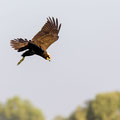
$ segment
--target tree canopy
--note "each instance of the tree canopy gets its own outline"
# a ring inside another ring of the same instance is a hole
[[[61,119],[64,120],[120,120],[120,92],[110,92],[112,93],[108,93],[98,94],[95,98],[95,99],[89,101],[86,107],[79,107],[67,118]],[[57,120],[59,120],[58,118]]]
[[[87,117],[88,120],[120,120],[120,93],[118,92],[114,92],[112,93],[98,94],[95,99],[95,100],[90,101],[89,103]]]
[[[86,107],[80,107],[80,106],[73,112],[67,117],[66,118],[62,116],[58,116],[53,119],[54,120],[120,120],[120,92],[113,92],[109,93],[105,93],[96,95],[96,96],[94,99],[89,101]],[[0,103],[0,120],[45,120],[44,116],[42,112],[42,111],[35,107],[27,100],[22,100],[18,97],[14,97],[12,98],[7,100],[6,103]]]
[[[15,97],[11,99],[7,99],[9,100],[4,104],[0,104],[0,120],[45,120],[42,112],[40,112],[42,111],[36,108],[27,100],[22,101],[19,97]]]

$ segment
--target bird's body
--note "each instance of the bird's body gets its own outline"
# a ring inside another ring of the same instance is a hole
[[[56,22],[54,18],[51,19],[50,16],[47,20],[46,24],[43,27],[40,32],[39,32],[32,38],[33,39],[29,41],[26,39],[19,38],[12,40],[11,41],[11,46],[16,50],[19,52],[25,51],[22,55],[23,58],[17,63],[19,64],[23,61],[26,56],[30,56],[35,54],[40,56],[44,58],[45,59],[50,61],[51,58],[47,51],[46,51],[49,46],[57,40],[58,40],[59,37],[58,34],[61,27],[61,23],[59,26],[58,23],[58,19],[56,19]]]

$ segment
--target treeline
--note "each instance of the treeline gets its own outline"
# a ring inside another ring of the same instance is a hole
[[[120,92],[114,92],[110,93],[98,94],[95,99],[88,102],[86,107],[82,108],[84,107],[79,107],[67,118],[61,117],[63,116],[58,116],[53,119],[56,120],[120,120]]]
[[[27,100],[22,101],[19,97],[13,97],[12,99],[8,99],[6,103],[4,104],[0,103],[0,120],[45,120],[44,116],[41,110],[40,110],[36,108]]]
[[[67,118],[60,116],[55,117],[54,120],[120,120],[120,92],[114,92],[110,93],[98,94],[95,98],[95,99],[88,101],[86,107],[80,107],[80,106],[68,117]],[[27,100],[22,100],[18,97],[13,97],[12,99],[8,99],[6,103],[0,103],[0,120],[45,120],[45,118],[41,110],[35,107]]]

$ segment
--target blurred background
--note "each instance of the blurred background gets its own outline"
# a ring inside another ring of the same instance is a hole
[[[0,49],[0,89],[0,99],[1,103],[0,110],[0,119],[11,120],[50,120],[62,120],[66,119],[71,120],[116,120],[120,119],[120,92],[120,53],[119,55],[120,47],[120,1],[118,0],[57,0],[22,0],[18,1],[14,0],[0,0],[0,38],[1,42]],[[27,57],[24,62],[19,66],[16,65],[21,58],[21,53],[18,53],[11,48],[10,41],[15,38],[26,38],[29,40],[39,31],[46,21],[48,16],[57,18],[62,25],[59,35],[59,40],[49,47],[48,50],[52,58],[51,63],[38,56]]]

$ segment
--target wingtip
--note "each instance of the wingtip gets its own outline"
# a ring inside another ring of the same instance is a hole
[[[58,30],[59,32],[62,24],[60,24]]]
[[[58,19],[59,18],[56,18],[48,16],[47,18],[47,22],[49,22],[53,24],[56,28],[59,32],[62,24],[59,24]]]

